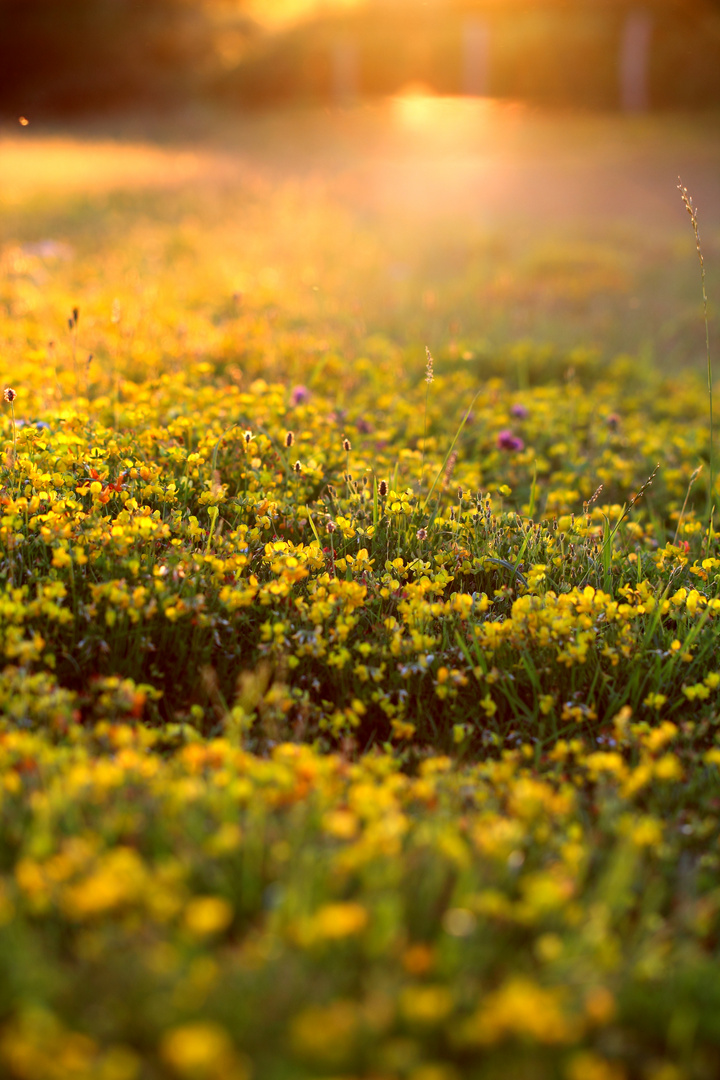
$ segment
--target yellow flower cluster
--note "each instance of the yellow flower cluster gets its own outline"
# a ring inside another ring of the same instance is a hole
[[[475,765],[457,768],[446,757],[427,757],[410,776],[388,755],[369,755],[355,763],[293,744],[278,745],[268,758],[255,757],[225,739],[203,740],[190,728],[154,731],[133,724],[101,722],[60,745],[43,734],[8,731],[0,737],[0,967],[10,1012],[0,1025],[0,1069],[19,1080],[51,1080],[60,1077],[136,1080],[160,1064],[178,1077],[247,1077],[285,1069],[393,1076],[438,1067],[454,1076],[495,1051],[511,1063],[531,1045],[550,1070],[566,1059],[567,1049],[605,1061],[602,1048],[612,1044],[616,1069],[668,1023],[665,1009],[683,1008],[695,965],[711,955],[718,912],[714,873],[720,865],[720,821],[715,807],[720,748],[697,754],[697,730],[635,721],[626,707],[616,716],[603,750],[576,738],[559,741],[541,765],[531,742]],[[642,1029],[635,1023],[649,994],[659,1004]],[[677,972],[673,999],[663,997],[669,971]],[[32,974],[28,964],[41,948],[43,966]],[[685,796],[690,769],[695,775],[692,803]],[[693,894],[687,893],[687,867],[693,864]]]
[[[491,380],[475,395],[473,428],[464,425],[462,452],[452,451],[453,484],[436,454],[406,446],[392,469],[385,442],[398,449],[405,417],[385,406],[383,445],[375,432],[357,435],[348,451],[326,400],[317,394],[294,405],[285,386],[256,378],[247,386],[226,380],[220,395],[205,363],[154,381],[122,384],[122,410],[101,399],[90,410],[60,412],[48,426],[22,425],[0,505],[0,550],[4,552],[8,587],[0,604],[0,647],[7,665],[1,679],[13,687],[31,673],[42,674],[67,701],[59,723],[97,712],[85,675],[127,678],[153,689],[134,715],[193,723],[205,732],[224,730],[234,710],[245,710],[244,730],[261,746],[293,728],[330,740],[428,742],[444,750],[476,747],[489,719],[498,731],[533,718],[545,732],[568,722],[591,724],[626,702],[650,715],[713,700],[712,636],[719,609],[719,561],[697,531],[694,510],[669,501],[665,520],[676,523],[673,541],[658,542],[656,520],[628,519],[622,505],[591,494],[603,471],[599,458],[569,485],[557,450],[533,448],[533,467],[486,444],[497,424],[510,423],[512,397],[498,379]],[[529,440],[565,426],[564,404],[546,388],[519,411]],[[248,709],[243,703],[238,677],[259,667],[274,673]],[[628,457],[628,484],[639,486],[638,463],[663,448],[656,444]],[[688,453],[673,412],[673,435],[663,434],[666,456]],[[453,398],[470,389],[465,374],[432,383]],[[652,648],[653,686],[647,686],[638,664]],[[672,499],[663,469],[654,482]],[[289,448],[304,459],[301,471],[294,470]],[[31,707],[28,723],[45,713]]]

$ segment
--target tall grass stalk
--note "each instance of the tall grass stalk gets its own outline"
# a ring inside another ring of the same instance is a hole
[[[429,397],[429,385],[434,381],[433,364],[433,358],[428,347],[426,345],[426,374],[425,378],[426,384],[426,394],[424,420],[423,443],[420,484],[420,490],[422,490],[422,485],[424,477],[424,464],[426,448],[427,430],[427,417]]]
[[[673,540],[673,545],[677,544],[679,534],[681,529],[690,495],[693,486],[702,471],[702,464],[695,469],[690,478],[683,505],[679,516],[677,525]]]
[[[71,336],[71,341],[72,363],[76,398],[80,393],[79,378],[78,373],[77,356],[79,309],[78,307],[74,307],[68,321],[68,326]]]
[[[11,412],[12,448],[12,463],[15,464],[17,453],[16,447],[17,443],[16,424],[14,410],[14,402],[16,395],[15,389],[7,387],[4,392],[4,400],[10,404]]]
[[[458,439],[463,430],[468,419],[471,414],[474,405],[481,392],[479,389],[474,396],[456,432],[445,458],[423,503],[423,510],[426,508],[433,493],[438,483],[445,473],[448,462],[453,452]]]
[[[709,460],[710,476],[707,506],[708,524],[708,549],[712,539],[714,506],[713,507],[714,487],[714,434],[712,369],[709,336],[708,303],[706,288],[706,280],[704,260],[698,226],[697,208],[682,181],[678,176],[678,187],[682,200],[691,219],[701,271],[701,276],[706,346],[707,376],[709,403]]]

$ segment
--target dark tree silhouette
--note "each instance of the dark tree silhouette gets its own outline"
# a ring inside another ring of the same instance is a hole
[[[200,74],[212,51],[211,28],[202,5],[184,0],[0,0],[0,106],[4,112],[46,114],[103,109],[150,101],[162,104],[196,90]]]

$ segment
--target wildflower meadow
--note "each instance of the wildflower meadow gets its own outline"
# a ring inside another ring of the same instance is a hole
[[[384,200],[380,179],[410,166],[419,150],[389,165],[380,140],[373,184],[325,158],[320,173],[285,164],[287,129],[259,125],[239,166],[217,156],[207,174],[188,156],[173,170],[137,149],[141,180],[93,176],[91,143],[26,142],[38,165],[28,190],[1,181],[0,308],[3,372],[0,513],[0,1075],[17,1080],[707,1080],[720,1074],[720,563],[717,446],[711,411],[719,233],[668,184],[669,228],[653,236],[608,223],[606,239],[537,220],[514,245],[512,229]],[[665,141],[669,120],[644,131],[643,154]]]

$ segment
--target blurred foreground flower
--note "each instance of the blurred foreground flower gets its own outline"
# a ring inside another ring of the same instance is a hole
[[[524,447],[524,443],[522,439],[514,434],[510,429],[502,429],[497,436],[497,445],[499,449],[511,451],[521,451]]]
[[[291,402],[293,406],[296,406],[304,403],[308,401],[311,395],[310,389],[303,385],[296,385],[291,392]]]

